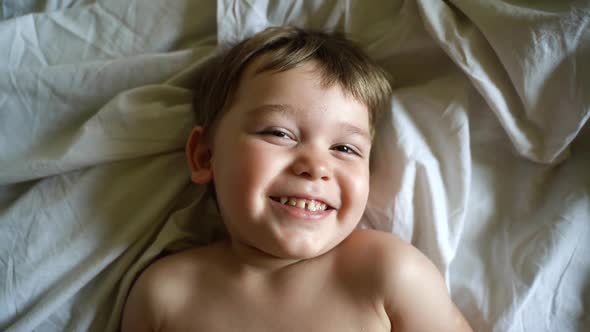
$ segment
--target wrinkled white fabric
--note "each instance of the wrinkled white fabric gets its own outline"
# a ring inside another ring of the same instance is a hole
[[[183,155],[184,141],[192,125],[190,83],[202,61],[215,50],[217,41],[223,48],[270,25],[292,24],[314,28],[337,28],[344,31],[392,74],[395,87],[392,111],[381,118],[373,149],[370,199],[361,226],[394,232],[423,251],[444,274],[453,298],[476,331],[584,331],[590,329],[590,257],[590,135],[587,123],[590,109],[588,6],[581,2],[563,4],[544,2],[525,5],[510,1],[308,1],[302,2],[221,0],[215,5],[208,1],[105,1],[8,1],[0,4],[0,135],[0,329],[11,331],[116,331],[127,292],[137,274],[160,253],[210,241],[223,231],[213,205],[202,197],[203,188],[190,185]]]
[[[530,4],[528,8],[510,1],[460,0],[452,1],[455,7],[451,7],[440,1],[419,1],[425,25],[439,45],[468,76],[474,87],[479,91],[498,118],[519,153],[532,160],[545,163],[560,162],[567,154],[567,147],[590,116],[590,96],[585,88],[590,85],[590,5],[579,1],[576,5],[569,3],[554,3]]]
[[[216,48],[216,6],[208,1],[196,2],[126,1],[38,2],[29,6],[24,2],[2,2],[4,20],[0,25],[0,331],[117,331],[124,298],[134,276],[147,261],[182,237],[175,229],[173,219],[191,206],[187,202],[179,206],[182,196],[198,198],[200,193],[185,192],[189,183],[182,148],[194,121],[190,110],[191,92],[185,88],[191,69]],[[200,227],[200,236],[206,236],[206,228]],[[201,207],[197,215],[205,215]]]

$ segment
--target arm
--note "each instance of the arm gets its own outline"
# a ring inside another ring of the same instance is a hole
[[[413,247],[407,244],[396,245],[397,252],[389,259],[393,261],[389,266],[394,270],[387,271],[389,283],[387,286],[385,304],[386,311],[396,332],[401,331],[428,331],[471,332],[472,330],[449,296],[444,280],[435,266],[421,253]]]
[[[169,284],[166,280],[162,280],[164,276],[160,272],[162,269],[157,262],[153,265],[148,267],[135,282],[129,294],[125,304],[121,325],[121,332],[130,332],[157,331],[161,330],[162,324],[162,311],[166,306],[166,290],[161,286]]]

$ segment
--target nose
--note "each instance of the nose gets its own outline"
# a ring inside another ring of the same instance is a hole
[[[292,168],[293,173],[298,176],[304,177],[310,180],[316,180],[320,179],[326,181],[330,180],[332,171],[328,159],[327,153],[323,153],[313,149],[307,149],[301,151],[293,163]]]

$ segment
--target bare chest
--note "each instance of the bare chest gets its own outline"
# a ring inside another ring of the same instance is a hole
[[[174,319],[168,321],[167,331],[278,331],[320,331],[324,332],[337,331],[390,331],[390,325],[384,310],[375,300],[360,287],[353,289],[346,288],[336,282],[326,284],[310,278],[292,282],[288,282],[279,287],[258,287],[251,285],[208,285],[206,290],[199,291],[199,296],[194,298]]]
[[[348,331],[390,331],[390,327],[374,309],[367,306],[360,306],[339,302],[315,299],[311,299],[305,303],[287,303],[280,305],[272,304],[273,300],[265,305],[258,301],[251,303],[244,301],[237,301],[220,305],[221,303],[207,307],[203,306],[191,308],[190,312],[175,320],[168,330],[173,331],[316,331],[326,332],[333,331]]]

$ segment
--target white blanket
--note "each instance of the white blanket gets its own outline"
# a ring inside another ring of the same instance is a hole
[[[308,1],[304,2],[220,1],[215,7],[210,1],[102,1],[6,2],[0,12],[0,86],[0,329],[11,331],[116,331],[127,290],[141,269],[160,253],[210,241],[221,230],[218,218],[208,201],[200,199],[204,188],[190,185],[182,149],[192,123],[190,84],[196,68],[219,44],[224,47],[269,25],[293,24],[306,27],[343,29],[387,69],[395,79],[392,111],[379,125],[372,162],[371,196],[362,226],[394,232],[426,253],[444,274],[453,297],[476,331],[584,331],[590,329],[590,189],[590,132],[586,123],[590,113],[590,10],[588,6],[545,2],[526,6],[509,1]]]

